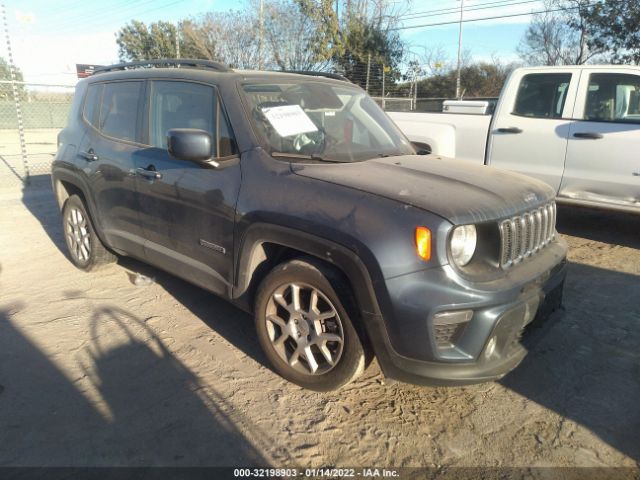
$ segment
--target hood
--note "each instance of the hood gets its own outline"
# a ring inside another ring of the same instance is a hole
[[[457,225],[475,223],[509,217],[535,208],[551,200],[556,193],[547,184],[523,175],[438,156],[407,155],[383,158],[354,163],[292,164],[294,174],[329,182],[381,196],[434,213]]]

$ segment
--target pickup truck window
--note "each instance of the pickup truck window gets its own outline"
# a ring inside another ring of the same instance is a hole
[[[628,74],[594,73],[590,75],[584,115],[584,120],[595,121],[629,123],[640,123],[640,76]]]
[[[542,74],[528,74],[523,77],[519,86],[513,113],[521,116],[537,118],[561,118],[565,103],[568,89],[571,79],[571,73],[546,73]]]

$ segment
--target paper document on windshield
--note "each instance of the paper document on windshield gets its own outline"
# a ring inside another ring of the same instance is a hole
[[[281,106],[271,107],[262,109],[265,116],[281,137],[285,137],[304,133],[315,132],[319,130],[299,105],[285,105]]]

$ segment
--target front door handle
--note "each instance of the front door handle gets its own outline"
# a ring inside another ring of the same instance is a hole
[[[498,128],[497,131],[498,133],[515,134],[519,134],[523,132],[523,130],[517,127],[501,127],[503,128]]]
[[[572,134],[575,138],[586,139],[599,139],[603,138],[603,135],[598,133],[592,132],[580,132]]]
[[[136,170],[136,174],[137,174],[148,179],[159,179],[163,178],[161,173],[154,170],[147,169],[141,168],[137,168]]]
[[[98,155],[96,155],[93,149],[89,149],[88,151],[84,152],[85,151],[79,152],[80,156],[86,160],[92,162],[98,161],[99,159]]]

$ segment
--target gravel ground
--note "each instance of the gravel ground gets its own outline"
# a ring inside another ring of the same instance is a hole
[[[357,382],[329,395],[305,391],[282,380],[269,369],[253,333],[252,318],[207,292],[129,258],[90,275],[75,269],[65,256],[59,216],[46,177],[25,192],[0,189],[0,466],[170,465],[375,466],[514,466],[601,466],[640,467],[640,217],[567,208],[559,209],[559,230],[570,243],[570,267],[565,293],[565,311],[556,313],[530,343],[530,354],[519,368],[500,382],[460,388],[427,388],[385,381],[375,362]],[[132,282],[137,272],[156,278],[152,285],[138,286]]]

